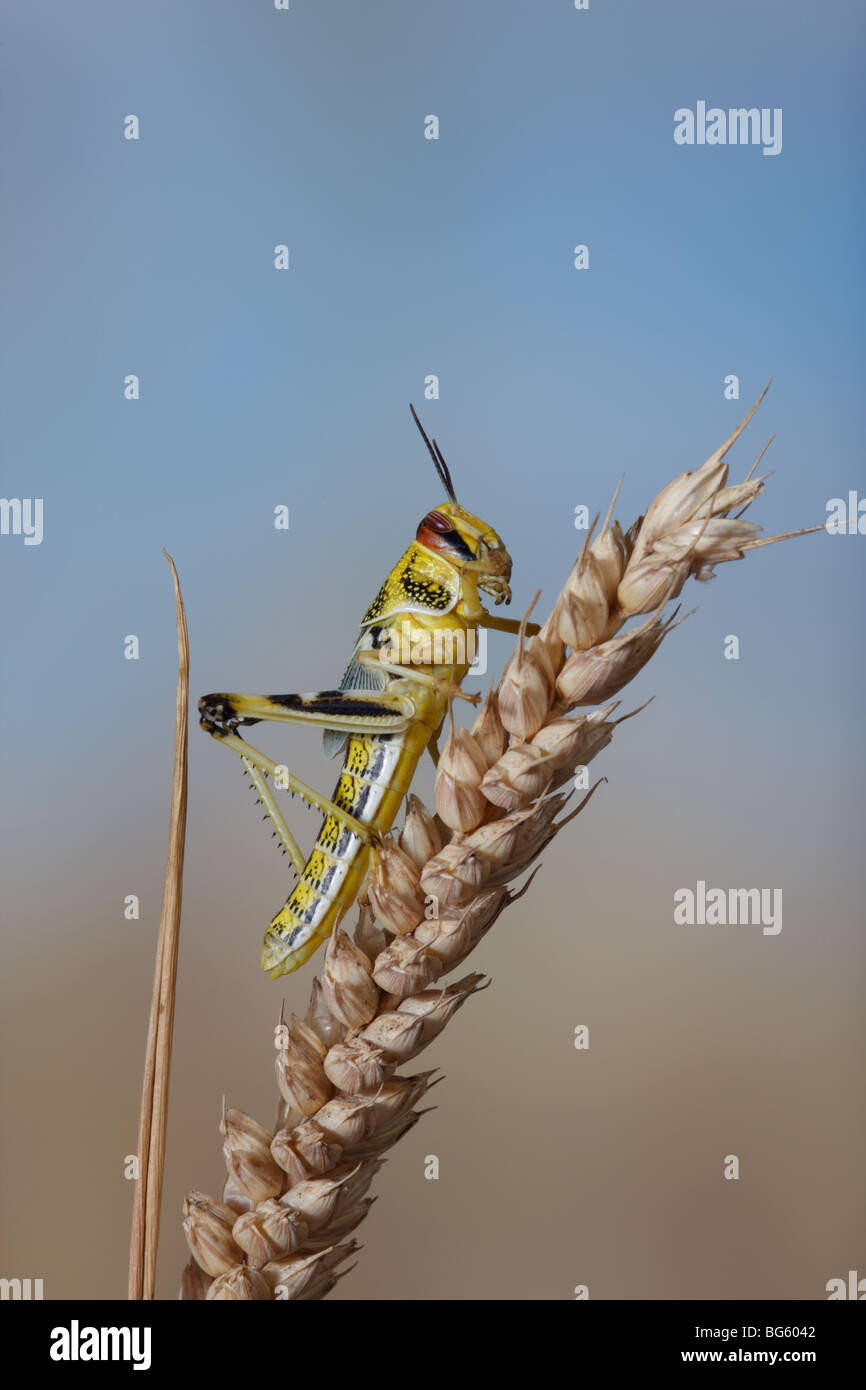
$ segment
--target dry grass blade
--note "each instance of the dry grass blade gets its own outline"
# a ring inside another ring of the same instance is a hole
[[[128,1297],[133,1300],[154,1299],[157,1254],[165,1154],[168,1093],[174,1013],[187,805],[187,756],[189,653],[187,625],[178,576],[173,559],[163,550],[171,569],[174,588],[177,629],[178,667],[174,760],[168,848],[140,1108],[138,1138],[138,1178],[136,1184],[130,1250]]]
[[[437,769],[435,816],[410,794],[403,829],[386,839],[372,866],[353,939],[335,927],[304,1020],[280,1017],[276,1072],[281,1099],[274,1133],[234,1108],[223,1113],[227,1175],[219,1201],[195,1190],[186,1200],[184,1228],[192,1256],[184,1272],[181,1296],[187,1299],[320,1299],[342,1278],[336,1268],[358,1249],[349,1237],[370,1210],[368,1191],[386,1152],[425,1112],[415,1108],[432,1083],[433,1071],[398,1076],[397,1069],[414,1060],[486,982],[476,973],[442,986],[445,977],[463,963],[506,907],[521,897],[507,886],[591,800],[586,766],[604,749],[628,714],[613,720],[617,692],[640,672],[676,624],[678,612],[663,613],[690,577],[706,583],[717,564],[740,559],[748,550],[784,537],[755,541],[758,527],[738,519],[764,489],[764,477],[729,486],[725,456],[761,401],[701,468],[672,480],[627,532],[612,518],[613,502],[596,539],[591,528],[581,553],[539,634],[526,639],[526,626],[497,689],[489,694],[469,731],[451,726]],[[570,814],[559,816],[570,796],[567,786],[587,792]]]

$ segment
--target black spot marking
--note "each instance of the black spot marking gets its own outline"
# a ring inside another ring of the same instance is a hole
[[[445,585],[419,577],[412,567],[411,561],[400,574],[400,582],[403,589],[409,599],[436,610],[448,609],[452,596],[449,590]]]
[[[389,586],[387,579],[382,585],[367,611],[364,618],[364,623],[379,616],[383,613],[388,598]]]

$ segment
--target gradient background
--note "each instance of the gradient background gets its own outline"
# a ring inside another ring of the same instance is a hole
[[[539,585],[550,603],[578,548],[574,506],[604,507],[624,470],[618,515],[626,526],[669,478],[704,461],[775,373],[772,392],[731,461],[740,478],[771,431],[773,480],[751,514],[769,533],[824,520],[827,499],[865,486],[861,6],[765,0],[523,4],[295,3],[60,3],[5,5],[4,495],[45,497],[44,544],[2,537],[4,794],[2,1274],[44,1278],[46,1298],[124,1296],[132,1193],[122,1163],[133,1148],[167,831],[175,676],[174,606],[163,544],[178,564],[190,623],[193,697],[212,689],[307,690],[339,680],[365,606],[440,492],[407,411],[412,398],[449,459],[461,500],[496,525],[514,554],[517,615]],[[626,693],[626,707],[657,697],[592,767],[610,782],[547,854],[538,881],[471,959],[495,979],[411,1070],[441,1066],[436,1109],[395,1149],[378,1181],[360,1264],[334,1298],[568,1299],[579,1282],[596,1298],[824,1298],[827,1279],[866,1269],[864,1230],[862,538],[820,534],[757,553],[684,595],[701,606]],[[220,1096],[270,1124],[274,1109],[272,1029],[282,997],[303,1013],[313,969],[276,986],[258,972],[261,932],[290,885],[235,763],[195,729],[191,732],[189,825],[159,1294],[174,1298],[185,1253],[178,1212],[187,1187],[220,1188]],[[697,103],[784,108],[783,153],[674,145],[673,111]],[[696,882],[784,889],[784,929],[674,927],[672,893]],[[270,729],[259,742],[327,791],[334,780],[315,736]],[[319,820],[293,803],[292,823],[309,844]],[[575,243],[590,244],[591,270],[572,270]],[[291,531],[272,529],[276,504],[291,506]],[[491,637],[491,670],[499,670],[510,642]],[[125,374],[140,375],[141,400],[123,400]],[[723,399],[723,377],[740,375],[741,401]],[[127,893],[141,895],[141,921],[123,919]],[[291,247],[291,270],[273,270],[273,247]],[[121,138],[127,113],[142,121],[138,143]],[[740,1181],[722,1179],[727,1153],[740,1155]],[[440,375],[441,399],[423,401],[426,374]],[[741,660],[722,659],[726,634],[740,636]],[[123,660],[126,634],[140,636],[141,660]],[[424,1181],[423,1157],[436,1153],[441,1180]],[[578,1023],[590,1026],[590,1051],[571,1045]],[[428,113],[442,122],[439,142],[422,138]]]

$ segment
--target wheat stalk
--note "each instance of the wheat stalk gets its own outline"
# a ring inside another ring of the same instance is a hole
[[[681,617],[663,612],[690,576],[708,582],[717,563],[742,558],[747,550],[822,528],[818,526],[763,539],[742,514],[763,490],[766,476],[753,477],[763,451],[743,482],[728,487],[725,457],[763,399],[767,387],[743,421],[701,468],[672,480],[626,533],[612,518],[616,494],[597,538],[594,521],[577,561],[539,633],[526,639],[526,624],[498,687],[490,692],[470,730],[456,727],[452,715],[435,782],[436,816],[411,795],[402,832],[386,839],[374,859],[352,939],[336,926],[305,1017],[278,1023],[276,1073],[281,1100],[274,1132],[235,1109],[224,1109],[221,1124],[227,1174],[220,1201],[196,1191],[184,1203],[184,1230],[192,1256],[183,1274],[182,1299],[320,1299],[343,1277],[338,1268],[360,1247],[352,1237],[375,1199],[366,1195],[387,1151],[425,1112],[415,1108],[434,1082],[433,1070],[398,1076],[397,1069],[415,1060],[467,1000],[490,982],[476,973],[440,988],[438,982],[464,962],[507,905],[521,897],[507,886],[586,805],[596,787],[565,817],[557,819],[572,792],[560,790],[612,740],[619,702],[612,698],[640,671]],[[628,619],[644,619],[621,633]]]
[[[128,1280],[129,1300],[152,1300],[155,1295],[156,1265],[164,1173],[169,1085],[181,908],[187,798],[187,758],[189,651],[187,626],[179,579],[173,558],[162,548],[172,574],[175,601],[178,660],[174,757],[168,847],[140,1106],[137,1150],[138,1168],[133,1210]]]

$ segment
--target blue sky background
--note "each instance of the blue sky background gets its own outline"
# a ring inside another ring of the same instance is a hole
[[[54,1171],[54,1142],[31,1097],[58,1092],[107,1109],[92,1204],[105,1221],[104,1251],[82,1277],[51,1241],[11,1216],[9,1264],[45,1267],[58,1291],[105,1297],[122,1280],[129,1185],[104,1186],[131,1147],[167,822],[175,651],[166,546],[178,564],[190,621],[193,690],[304,690],[337,683],[366,604],[440,493],[407,411],[412,399],[449,459],[460,499],[499,529],[515,558],[515,611],[541,586],[551,601],[582,540],[571,524],[575,505],[603,508],[624,471],[618,515],[626,526],[674,474],[702,463],[774,375],[770,396],[731,459],[740,477],[773,431],[768,492],[750,513],[769,533],[823,521],[828,498],[866,489],[863,465],[863,9],[852,3],[613,3],[524,5],[294,2],[286,14],[264,3],[36,3],[7,5],[3,92],[4,219],[3,495],[45,498],[44,544],[2,536],[7,921],[3,939],[14,1064],[7,1083],[31,1141],[7,1156],[21,1193],[34,1194]],[[614,1021],[658,969],[657,1022],[676,1020],[689,1054],[697,1000],[743,1019],[743,979],[753,991],[753,1045],[725,1072],[734,1118],[767,1036],[788,1037],[791,1097],[803,1095],[796,1033],[808,1016],[827,1050],[814,1060],[816,1098],[831,1071],[836,1106],[818,1127],[836,1164],[858,1102],[833,1059],[863,1064],[863,1027],[841,1001],[862,966],[863,538],[819,535],[760,552],[685,595],[701,607],[633,686],[634,701],[658,697],[596,766],[612,780],[578,827],[582,893],[568,897],[574,849],[557,847],[532,911],[533,949]],[[256,973],[261,931],[289,887],[232,762],[195,729],[166,1241],[184,1188],[217,1180],[213,1122],[222,1089],[266,1120],[273,987]],[[715,875],[718,882],[784,884],[788,926],[774,942],[695,941],[696,976],[669,934],[672,887]],[[756,1296],[807,1296],[857,1255],[843,1236],[860,1195],[852,1170],[830,1196],[790,1180],[831,1244],[790,1254],[768,1229]],[[783,108],[783,151],[675,146],[673,111],[697,103]],[[657,1285],[658,1246],[634,1241],[652,1182],[635,1172],[632,1216],[616,1226],[623,1190],[611,1190],[606,1229],[622,1232],[606,1296],[682,1296],[683,1251]],[[466,1296],[568,1297],[571,1264],[555,1268],[555,1229],[539,1236],[551,1278],[529,1292],[474,1256],[499,1230],[493,1207],[489,1227],[467,1234]],[[503,1036],[513,990],[526,989],[526,947],[514,924],[480,964],[505,983],[482,1034]],[[394,1204],[358,1297],[385,1296],[388,1252],[408,1217]],[[303,778],[330,783],[315,740],[292,734],[287,755]],[[731,1255],[729,1285],[708,1257],[697,1296],[740,1296],[743,1260]],[[472,1082],[455,1080],[436,1143],[462,1133]],[[770,1174],[785,1169],[783,1118],[756,1134]],[[672,1069],[653,1077],[661,1153]],[[53,1017],[65,1045],[27,1035],[34,1014]],[[428,1269],[407,1297],[441,1297],[441,1279]],[[140,892],[142,922],[123,923],[119,902]],[[169,1297],[181,1246],[169,1243],[164,1276]],[[80,1141],[74,1162],[93,1177],[93,1146]],[[721,659],[726,634],[740,635],[740,662]],[[742,1218],[744,1236],[768,1198],[763,1188]],[[590,270],[572,269],[574,244],[590,246]],[[277,503],[292,509],[288,534],[270,522]],[[127,633],[140,636],[141,660],[122,659]],[[141,400],[123,399],[126,374],[140,375]],[[272,268],[277,243],[290,246],[290,271]],[[726,374],[740,376],[741,400],[723,399]],[[585,1006],[565,992],[562,1029]],[[141,140],[122,138],[127,114],[140,117]],[[422,398],[427,374],[440,376],[440,400]],[[505,638],[490,641],[493,671],[509,650]],[[424,140],[426,115],[439,116],[440,140]],[[616,1093],[599,1057],[599,1096]],[[301,1009],[309,976],[289,982]],[[611,1253],[600,1224],[596,1265]],[[219,1025],[234,1016],[243,1041]]]

